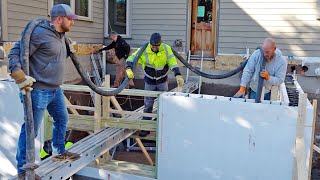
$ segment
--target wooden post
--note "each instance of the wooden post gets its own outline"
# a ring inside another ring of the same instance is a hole
[[[308,179],[310,180],[311,178],[312,163],[313,155],[314,143],[314,139],[315,125],[317,117],[317,100],[315,99],[313,99],[313,116],[312,131],[312,138],[310,147],[310,151],[309,166],[309,170],[308,177],[309,175]]]
[[[102,114],[103,118],[109,118],[110,116],[109,109],[110,111],[110,97],[106,96],[107,97],[103,97],[103,103],[102,101],[103,106],[102,107]],[[110,155],[108,150],[103,156],[103,158],[101,158],[101,161],[105,163],[109,161],[110,161]],[[108,74],[109,75],[105,75],[105,78],[104,87],[110,88],[110,75]]]
[[[295,171],[295,175],[294,179],[301,180],[306,180],[308,177],[308,173],[305,161],[306,157],[306,155],[304,143],[304,130],[306,115],[307,93],[302,93],[304,94],[299,94],[298,116],[297,121],[297,128],[296,133],[297,131],[296,138],[296,146],[295,153],[296,159],[295,163],[296,167]]]
[[[95,94],[95,104],[94,119],[95,119],[94,124],[94,133],[98,132],[101,128],[101,95],[100,95],[96,93]]]
[[[101,128],[101,95],[100,95],[96,93],[95,94],[95,103],[94,120],[94,133],[97,133]],[[97,160],[96,158],[96,162],[98,166],[100,163],[99,157]]]
[[[102,107],[103,111],[102,112],[103,118],[107,118],[110,117],[109,111],[110,107],[110,97],[103,97],[103,109]],[[104,88],[105,87],[110,88],[110,76],[109,74],[105,76]]]
[[[52,130],[53,124],[50,120],[50,117],[48,112],[46,110],[44,117],[44,126],[45,130],[44,135],[44,141],[46,141],[52,139]]]

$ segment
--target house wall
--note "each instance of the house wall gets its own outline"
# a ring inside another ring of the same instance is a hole
[[[319,34],[320,32],[320,22],[316,20],[317,10],[317,0],[241,0],[220,0],[219,29],[219,34],[218,53],[245,53],[248,46],[251,50],[251,52],[262,42],[265,37],[272,37],[276,39],[279,48],[285,56],[308,56],[310,57],[319,56],[320,44]]]
[[[23,0],[25,1],[17,0],[7,0],[7,13],[8,41],[13,42],[18,41],[23,30],[26,24],[31,20],[35,18],[42,17],[48,17],[48,4],[49,0]],[[74,25],[71,30],[71,32],[67,32],[68,36],[79,43],[83,43],[87,44],[94,43],[103,43],[103,27],[104,9],[103,0],[92,0],[92,21],[76,20]]]
[[[133,47],[139,47],[145,43],[149,41],[151,34],[155,32],[159,32],[162,36],[163,41],[172,46],[179,51],[183,51],[185,50],[187,27],[187,0],[174,0],[176,1],[168,0],[133,0],[131,4],[131,38],[125,40]],[[182,40],[183,47],[176,47],[173,42],[178,39]]]

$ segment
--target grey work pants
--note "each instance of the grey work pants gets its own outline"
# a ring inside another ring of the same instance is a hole
[[[152,85],[145,82],[145,85],[144,90],[155,91],[168,91],[168,81],[165,82],[157,85]],[[152,113],[154,101],[155,97],[145,97],[144,100],[144,105],[145,107],[144,112],[147,113]],[[149,117],[143,117],[144,120],[151,120],[151,118]]]

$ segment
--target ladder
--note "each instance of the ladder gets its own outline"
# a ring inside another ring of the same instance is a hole
[[[59,162],[53,161],[51,157],[48,158],[38,164],[40,166],[34,172],[43,180],[64,180],[70,177],[80,170],[88,165],[93,161],[127,138],[135,132],[135,130],[126,129],[120,128],[106,128],[98,132],[90,135],[79,141],[71,146],[68,151],[75,153],[79,153],[81,156],[79,160],[73,161],[61,161]],[[17,179],[17,176],[13,178],[13,179]]]
[[[101,86],[104,79],[104,77],[101,77],[100,73],[100,71],[102,75],[103,73],[102,74],[103,69],[103,65],[102,58],[100,53],[96,53],[98,54],[91,54],[90,57],[93,67],[92,75],[93,75],[95,83],[97,86]]]
[[[202,77],[200,76],[195,76],[197,75],[190,76],[190,71],[187,67],[186,80],[187,83],[189,81],[189,77],[198,77],[199,81],[198,79],[198,93],[199,95],[201,91],[202,81]],[[209,60],[213,60],[213,58],[204,58],[204,53],[202,49],[201,56],[200,66],[197,65],[194,67],[199,68],[200,68],[200,71],[204,70],[203,69],[203,63],[204,59]],[[191,51],[189,49],[188,56],[188,63],[190,64],[191,59],[196,59],[196,60],[200,58],[198,55],[191,55]]]
[[[93,66],[93,71],[91,73],[88,71],[86,71],[86,74],[89,79],[93,79],[95,85],[100,86],[102,86],[102,82],[104,81],[104,77],[103,74],[105,74],[105,66],[102,56],[101,58],[101,53],[97,53],[95,54],[90,54],[90,59]],[[93,103],[95,103],[94,92],[90,92],[90,95]],[[100,75],[100,71],[102,72],[102,76]]]

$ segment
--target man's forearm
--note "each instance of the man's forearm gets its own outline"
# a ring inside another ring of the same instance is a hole
[[[14,46],[10,51],[10,52],[8,56],[9,62],[9,69],[11,73],[12,73],[20,69],[22,69],[22,66],[20,60],[20,44],[18,41],[17,44],[16,42]]]

